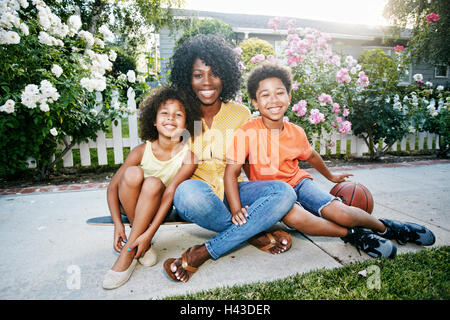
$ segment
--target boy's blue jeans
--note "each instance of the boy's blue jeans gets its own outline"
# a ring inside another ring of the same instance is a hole
[[[232,216],[226,199],[223,201],[213,193],[212,188],[205,182],[194,179],[184,181],[178,186],[174,196],[174,206],[182,219],[193,222],[206,229],[219,233],[204,243],[213,260],[218,258],[241,243],[255,235],[269,228],[282,219],[292,208],[297,198],[296,194],[292,187],[285,182],[272,180],[240,182],[238,186],[242,207],[249,206],[247,210],[249,216],[246,223],[242,225],[234,225],[231,220]]]

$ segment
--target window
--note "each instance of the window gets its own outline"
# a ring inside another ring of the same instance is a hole
[[[435,78],[448,78],[448,66],[436,66],[435,69]]]

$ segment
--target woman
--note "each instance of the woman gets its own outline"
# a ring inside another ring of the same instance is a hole
[[[173,84],[190,95],[194,103],[201,109],[202,119],[197,125],[197,130],[203,131],[194,141],[192,150],[199,159],[198,167],[191,179],[185,181],[178,186],[174,196],[174,204],[180,217],[219,234],[202,244],[192,247],[182,254],[182,258],[165,260],[164,267],[166,272],[173,280],[186,282],[203,262],[211,258],[216,259],[246,240],[263,250],[275,254],[283,252],[290,248],[291,240],[288,233],[279,231],[272,234],[263,232],[283,218],[293,206],[296,198],[295,193],[288,184],[278,181],[239,182],[239,191],[246,220],[239,223],[231,220],[236,213],[230,211],[224,193],[223,177],[226,164],[225,153],[235,131],[250,119],[250,112],[246,107],[230,101],[241,87],[241,75],[238,56],[224,39],[211,35],[199,35],[180,44],[173,55],[170,79]]]

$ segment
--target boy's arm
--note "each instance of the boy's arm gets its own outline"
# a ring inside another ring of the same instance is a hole
[[[249,216],[248,215],[246,208],[242,208],[242,205],[240,199],[238,184],[237,178],[239,177],[243,165],[236,163],[232,163],[228,160],[225,170],[224,179],[224,184],[225,192],[232,216],[232,222],[236,225],[241,225],[247,222],[245,218]]]
[[[312,154],[311,155],[306,161],[314,168],[325,177],[332,182],[337,183],[344,181],[346,180],[344,179],[350,176],[353,176],[353,174],[344,173],[339,175],[332,174],[327,167],[324,162],[321,156],[314,150],[312,150]]]

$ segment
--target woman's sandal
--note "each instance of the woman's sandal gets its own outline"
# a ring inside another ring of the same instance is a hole
[[[259,239],[261,234],[259,234],[247,240],[250,244],[263,251],[266,252],[273,254],[270,250],[272,248],[277,244],[277,242],[274,236],[274,235],[278,237],[279,238],[285,239],[289,242],[284,246],[286,246],[286,250],[282,252],[284,252],[288,251],[292,245],[292,241],[291,237],[288,233],[284,231],[279,230],[272,233],[266,232],[263,234],[268,237],[270,241],[270,243],[266,245],[261,247],[262,246],[258,243],[257,239]]]
[[[164,269],[166,273],[172,280],[181,282],[180,281],[180,280],[176,278],[175,273],[173,273],[170,267],[172,263],[177,259],[173,258],[168,258],[164,263]],[[182,255],[182,263],[181,267],[185,270],[189,272],[194,273],[198,270],[198,268],[188,265],[187,260],[187,251],[184,251]]]

